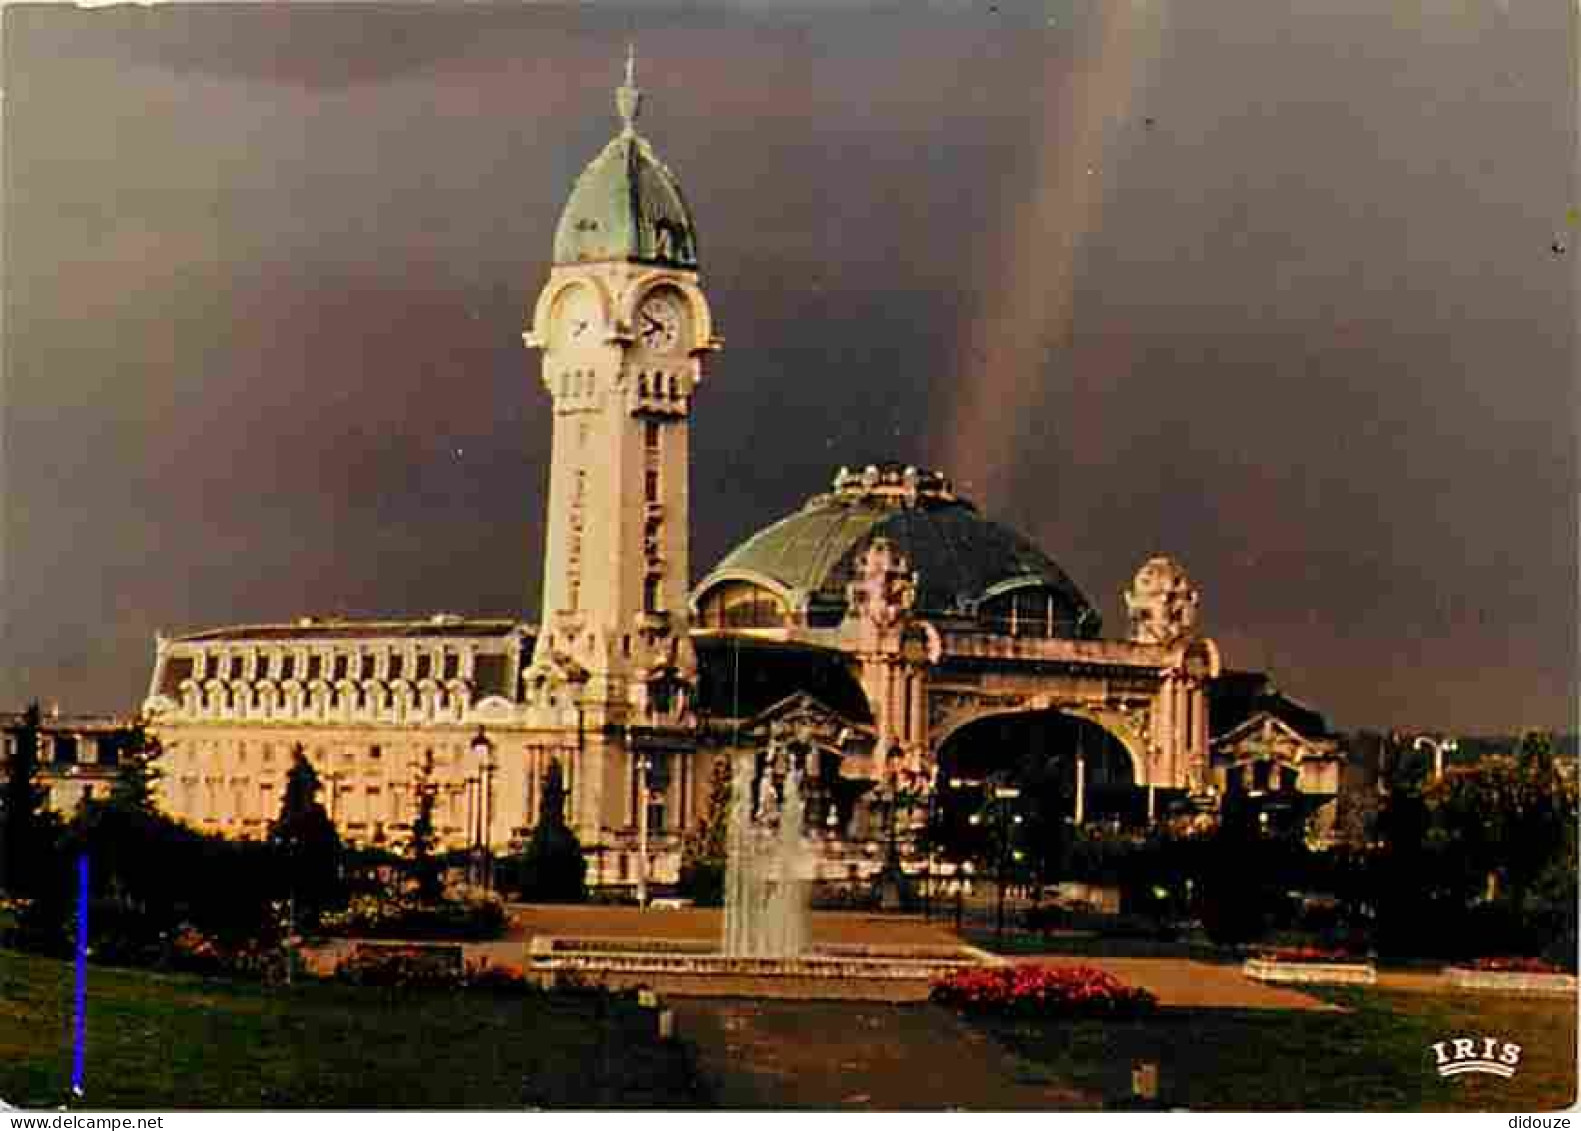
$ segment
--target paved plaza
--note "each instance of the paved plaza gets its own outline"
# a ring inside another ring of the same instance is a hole
[[[721,911],[701,908],[666,909],[587,905],[513,905],[510,928],[505,939],[464,944],[468,961],[484,959],[499,965],[523,968],[529,943],[536,936],[624,939],[646,938],[711,942],[721,938]],[[1163,1007],[1298,1010],[1325,1010],[1335,1008],[1299,990],[1255,982],[1242,976],[1238,965],[1180,957],[1110,957],[1093,954],[1019,957],[1010,961],[1091,965],[1155,994]],[[962,942],[947,922],[926,922],[913,916],[815,911],[810,918],[814,944],[917,946],[957,946]],[[741,977],[717,986],[720,998],[757,998],[761,994],[752,979]],[[337,957],[356,945],[353,940],[336,940],[314,951],[314,965],[327,971]],[[1095,953],[1102,944],[1094,939]]]

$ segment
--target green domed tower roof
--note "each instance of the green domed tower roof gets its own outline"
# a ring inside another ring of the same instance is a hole
[[[839,470],[831,492],[813,497],[797,512],[768,526],[736,547],[695,587],[694,601],[716,585],[733,581],[766,586],[807,611],[810,623],[835,623],[846,609],[846,585],[856,578],[862,553],[880,536],[903,552],[920,577],[915,607],[920,615],[991,619],[1002,618],[1001,602],[1019,592],[1030,596],[1025,613],[1046,623],[1048,636],[1095,637],[1102,627],[1098,613],[1062,569],[1024,535],[983,517],[970,502],[957,496],[946,478],[939,473],[886,463],[857,471]]]
[[[677,179],[657,158],[647,141],[634,132],[642,95],[633,81],[633,59],[628,56],[625,84],[617,89],[617,108],[623,123],[622,130],[580,174],[571,192],[556,229],[553,258],[556,265],[604,261],[631,261],[691,269],[698,267],[696,230]]]

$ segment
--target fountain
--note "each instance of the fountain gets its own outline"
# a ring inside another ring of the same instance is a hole
[[[732,770],[732,788],[729,821],[722,954],[744,958],[794,958],[806,950],[810,939],[808,897],[812,861],[802,839],[804,802],[801,791],[801,770],[783,747],[771,742],[754,801],[755,757],[751,751],[738,752]]]
[[[925,998],[932,982],[961,968],[1001,963],[1001,959],[964,944],[869,945],[812,943],[809,898],[816,860],[803,835],[805,808],[801,768],[785,743],[770,740],[760,773],[758,751],[738,750],[733,757],[722,934],[717,947],[701,939],[533,937],[528,950],[528,973],[543,985],[566,978],[617,987],[643,986],[676,995],[820,998],[824,999],[915,1000]]]

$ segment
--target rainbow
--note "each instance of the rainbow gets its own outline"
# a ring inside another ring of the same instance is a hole
[[[1164,16],[1162,0],[1120,0],[1101,5],[1088,32],[1095,42],[1077,55],[1075,70],[1045,65],[1037,98],[1042,108],[1042,145],[1032,191],[1017,205],[1013,217],[988,245],[990,257],[976,268],[978,308],[960,341],[954,362],[951,398],[940,418],[933,448],[963,491],[987,509],[1003,502],[1027,444],[1047,442],[1023,431],[1056,388],[1056,358],[1071,341],[1074,276],[1083,240],[1101,225],[1106,183],[1104,157],[1119,126],[1129,119],[1133,97],[1152,69],[1163,36]]]

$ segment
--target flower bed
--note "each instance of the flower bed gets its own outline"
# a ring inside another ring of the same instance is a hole
[[[1578,986],[1576,977],[1541,959],[1514,957],[1478,958],[1465,964],[1445,968],[1444,976],[1455,988],[1523,993],[1557,993],[1576,994]]]
[[[1109,973],[1092,967],[1030,965],[1032,964],[958,970],[935,982],[929,1000],[966,1012],[1031,1017],[1086,1016],[1120,1017],[1142,1015],[1156,1008],[1156,997],[1146,990],[1126,985]]]
[[[491,895],[446,900],[436,904],[424,904],[410,897],[368,896],[355,897],[345,910],[325,915],[319,927],[325,935],[355,938],[391,938],[433,940],[477,940],[494,938],[503,933],[506,921],[503,902]]]
[[[1468,963],[1460,964],[1466,968],[1481,971],[1539,974],[1559,974],[1566,973],[1561,968],[1543,959],[1530,957],[1492,957],[1474,959]]]
[[[289,956],[280,946],[255,940],[226,943],[185,924],[169,941],[166,951],[166,963],[171,969],[208,976],[222,976],[255,979],[273,982],[284,979]]]
[[[1371,960],[1358,958],[1339,950],[1304,946],[1271,948],[1245,960],[1242,973],[1252,979],[1265,982],[1308,984],[1375,984],[1377,971]]]
[[[1306,962],[1351,963],[1362,961],[1350,952],[1337,948],[1324,948],[1313,946],[1285,946],[1261,948],[1257,956],[1272,961],[1295,962]]]
[[[363,943],[337,962],[334,971],[334,979],[356,985],[407,988],[460,986],[464,979],[464,960],[462,946],[446,944],[371,944]]]

